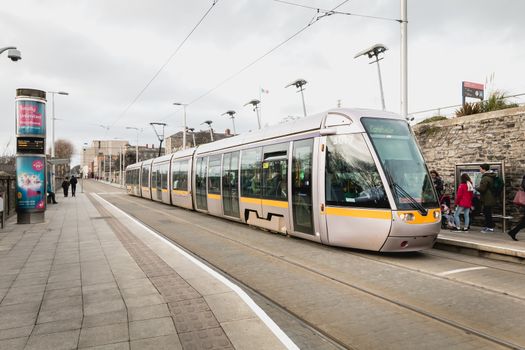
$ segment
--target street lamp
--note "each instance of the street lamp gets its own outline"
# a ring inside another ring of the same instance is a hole
[[[212,142],[214,141],[213,136],[213,130],[211,126],[212,123],[214,123],[210,120],[208,120],[201,123],[201,125],[203,124],[207,124],[209,128],[210,132],[210,137]]]
[[[85,153],[86,153],[86,149],[88,145],[87,143],[83,143],[83,162],[81,176],[81,193],[84,193],[84,178],[85,176],[84,172],[86,164]]]
[[[196,129],[193,128],[188,128],[188,132],[189,130],[192,134],[193,142],[193,147],[196,147],[196,143],[194,130]]]
[[[55,104],[55,99],[54,99],[56,94],[63,95],[69,95],[69,93],[68,92],[60,91],[47,91],[47,93],[52,95],[52,134],[51,155],[51,159],[55,159]],[[52,163],[52,189],[55,193],[55,165],[56,164]]]
[[[292,86],[295,86],[301,92],[303,107],[303,111],[305,118],[307,114],[306,111],[304,96],[303,90],[304,92],[303,86],[307,84],[307,81],[303,79],[298,79],[293,82],[285,86],[285,88]]]
[[[0,48],[0,54],[7,50],[8,50],[8,58],[15,62],[21,59],[21,53],[16,47],[12,46],[7,46],[9,47]]]
[[[161,154],[161,150],[162,144],[164,140],[164,130],[167,125],[166,123],[158,122],[151,122],[150,124],[154,130],[158,138],[160,143],[159,146],[159,153],[158,155],[160,158]],[[155,127],[156,126],[161,126],[162,128],[162,134],[159,134],[159,133]]]
[[[186,108],[187,104],[176,102],[174,102],[173,105],[182,106],[183,106],[184,111],[183,124],[183,145],[182,150],[186,149],[186,128],[187,130]]]
[[[261,124],[259,110],[258,106],[260,102],[260,100],[254,99],[243,105],[246,106],[250,104],[251,104],[256,112],[258,124],[258,128],[260,131],[261,127]]]
[[[136,130],[137,135],[136,146],[136,163],[140,162],[139,161],[139,154],[138,150],[139,140],[139,132],[142,132],[143,130],[136,127],[126,127],[126,129],[131,129]]]
[[[373,46],[356,54],[353,58],[357,58],[361,56],[367,55],[369,59],[376,58],[368,64],[377,63],[377,68],[379,80],[379,84],[380,92],[381,97],[382,109],[385,110],[385,105],[381,73],[379,61],[383,59],[378,56],[388,50],[383,44],[377,44]]]
[[[236,135],[235,123],[234,118],[235,120],[234,115],[236,112],[232,110],[229,110],[227,111],[220,116],[229,115],[232,121],[233,127],[233,134]]]

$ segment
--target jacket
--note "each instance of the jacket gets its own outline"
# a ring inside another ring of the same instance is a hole
[[[473,191],[469,191],[468,188],[469,187],[467,183],[461,183],[458,188],[457,194],[455,199],[455,203],[457,207],[458,206],[465,208],[472,208]]]
[[[482,176],[478,190],[480,193],[480,198],[483,205],[489,207],[496,205],[496,199],[492,193],[492,189],[495,177],[496,177],[496,173],[487,171]]]

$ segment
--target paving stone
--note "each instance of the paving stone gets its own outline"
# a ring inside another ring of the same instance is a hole
[[[179,339],[175,333],[171,335],[144,339],[135,340],[131,341],[131,350],[181,350],[183,349]]]
[[[67,331],[81,329],[82,319],[83,318],[79,317],[70,319],[51,322],[37,324],[34,328],[33,334],[36,335],[51,333]]]
[[[80,287],[82,282],[78,279],[74,279],[76,280],[71,280],[65,281],[55,282],[47,284],[46,289],[46,291],[50,290],[59,289],[69,288],[76,287]]]
[[[129,321],[133,321],[149,319],[170,316],[170,313],[168,309],[167,304],[159,304],[155,305],[152,305],[140,307],[128,307],[128,313]]]
[[[165,304],[166,302],[158,293],[156,294],[152,294],[144,296],[137,296],[125,298],[125,302],[128,308],[135,307],[148,306],[152,305]]]
[[[144,286],[129,288],[121,289],[120,291],[124,297],[124,298],[138,296],[143,296],[147,295],[156,294],[158,293],[158,291],[154,286],[150,285],[148,286]]]
[[[25,349],[30,350],[62,350],[77,349],[78,336],[80,331],[78,328],[77,330],[39,335],[34,335],[30,337]]]
[[[104,345],[109,344],[121,342],[129,341],[128,328],[128,323],[118,323],[120,324],[107,325],[89,328],[82,328],[80,335],[79,348],[84,347]]]
[[[235,349],[249,349],[253,348],[253,344],[257,344],[257,349],[264,350],[268,350],[287,349],[280,341],[266,326],[260,319],[256,318],[247,319],[229,322],[220,323],[226,335],[233,345]]]
[[[27,342],[28,337],[20,337],[22,338],[18,338],[3,340],[0,341],[0,350],[23,350]]]
[[[218,322],[211,311],[196,311],[189,313],[191,312],[182,313],[177,315],[173,315],[175,326],[178,333],[198,331],[201,330],[219,327],[219,323]]]
[[[125,305],[121,298],[115,299],[105,300],[88,304],[84,304],[84,315],[91,315],[110,312],[115,312],[127,309]]]
[[[55,297],[45,298],[41,306],[41,310],[47,311],[51,309],[64,307],[65,306],[69,306],[82,305],[82,295],[72,295],[74,296]]]
[[[209,295],[205,297],[206,302],[213,311],[215,316],[219,322],[223,322],[239,320],[255,317],[254,312],[245,304],[235,292],[231,291],[227,293]]]
[[[227,337],[221,328],[214,328],[201,331],[190,332],[179,334],[180,341],[184,349],[234,349],[232,345]]]
[[[85,350],[129,350],[130,348],[130,343],[128,342],[118,342],[120,343],[116,343],[98,346],[92,347],[86,347],[80,348],[78,349]]]
[[[38,318],[37,323],[43,323],[64,320],[75,318],[82,318],[83,314],[82,305],[77,305],[73,306],[59,307],[57,308],[49,309],[49,311],[40,311]]]
[[[37,313],[33,312],[0,312],[0,329],[7,329],[20,327],[25,326],[34,325],[35,321],[37,318]]]
[[[33,325],[28,325],[30,326],[26,326],[1,330],[0,331],[0,340],[1,340],[24,337],[28,337],[30,336],[33,329]]]
[[[62,298],[80,295],[82,295],[82,291],[81,287],[73,287],[69,288],[57,289],[51,290],[47,290],[44,295],[44,301],[49,298]]]
[[[91,315],[85,315],[83,321],[82,327],[86,328],[106,325],[110,325],[120,323],[128,323],[128,316],[126,310],[121,310],[121,311],[102,313],[95,314]]]
[[[114,281],[102,283],[97,284],[83,285],[82,288],[82,292],[85,294],[90,293],[88,292],[103,291],[109,289],[114,289],[112,288],[118,289],[118,287],[115,281]]]
[[[154,337],[163,336],[175,333],[175,328],[171,317],[166,317],[162,318],[150,319],[147,320],[133,321],[129,323],[130,339],[133,340]]]

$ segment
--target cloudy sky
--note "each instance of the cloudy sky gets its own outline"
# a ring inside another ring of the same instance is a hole
[[[129,139],[134,145],[136,134],[125,126],[142,128],[140,144],[157,142],[149,122],[167,122],[166,135],[180,131],[182,126],[182,107],[172,106],[173,102],[187,103],[188,126],[201,130],[203,121],[212,119],[214,130],[223,132],[232,122],[221,114],[227,110],[235,109],[237,133],[257,128],[256,118],[252,109],[242,106],[249,100],[260,97],[260,88],[270,91],[262,96],[262,121],[264,125],[278,124],[286,116],[300,116],[302,112],[300,96],[294,89],[283,87],[297,78],[307,79],[305,98],[308,113],[320,112],[337,106],[339,99],[344,107],[381,108],[376,67],[365,58],[354,59],[354,54],[379,42],[389,48],[381,62],[387,110],[400,112],[400,26],[398,22],[348,15],[334,15],[321,18],[297,36],[238,74],[244,68],[296,33],[316,18],[316,10],[269,0],[219,0],[188,40],[174,53],[196,24],[211,7],[213,0],[111,0],[0,0],[0,47],[17,45],[24,59],[12,63],[4,52],[0,58],[0,152],[14,152],[14,100],[16,88],[26,87],[50,91],[68,91],[70,96],[56,96],[56,138],[70,139],[80,151],[83,143],[96,139]],[[520,0],[408,0],[409,112],[459,104],[461,100],[461,80],[486,83],[487,78],[493,76],[488,88],[502,90],[510,94],[525,93],[524,1]],[[337,9],[342,12],[395,19],[400,17],[400,0],[350,0]],[[289,0],[294,3],[329,10],[344,0]],[[48,101],[48,120],[51,113],[51,101]]]

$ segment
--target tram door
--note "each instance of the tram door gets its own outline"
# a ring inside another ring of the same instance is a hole
[[[240,217],[239,204],[239,182],[238,178],[239,172],[239,151],[235,152],[224,154],[223,161],[222,186],[222,192],[224,215],[238,218]]]
[[[206,186],[207,180],[206,182],[207,174],[207,157],[202,157],[197,159],[196,166],[196,205],[197,209],[204,210],[208,210],[207,203],[207,191]]]
[[[312,198],[312,166],[313,144],[313,139],[306,139],[308,140],[294,141],[293,144],[292,174],[292,211],[294,231],[307,234],[314,234]]]

